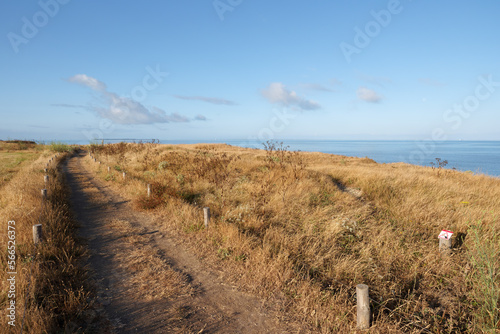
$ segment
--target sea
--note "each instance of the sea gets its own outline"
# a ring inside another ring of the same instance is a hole
[[[500,141],[407,141],[347,140],[278,140],[277,142],[283,142],[283,146],[294,151],[319,152],[356,157],[368,157],[379,163],[385,163],[404,162],[424,166],[431,166],[431,163],[438,164],[438,159],[442,162],[447,161],[443,168],[456,169],[462,171],[470,171],[476,174],[484,174],[500,178]],[[253,140],[232,140],[159,140],[163,144],[224,143],[235,146],[264,149],[264,144]],[[105,139],[104,143],[113,143],[122,141],[129,142],[138,142],[142,139]],[[68,143],[88,144],[88,142],[66,141]],[[143,142],[151,142],[143,138]]]

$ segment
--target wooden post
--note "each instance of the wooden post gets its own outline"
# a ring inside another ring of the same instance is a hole
[[[204,222],[205,228],[208,228],[209,223],[210,219],[210,209],[209,207],[205,207],[204,209],[203,207],[204,217]]]
[[[147,196],[150,197],[151,195],[151,184],[147,184]]]
[[[444,254],[448,254],[451,252],[452,242],[452,238],[447,239],[439,238],[439,251]]]
[[[126,172],[123,172],[123,180],[127,179],[126,178]]]
[[[111,170],[111,169],[108,165],[107,170],[109,174]]]
[[[35,224],[37,225],[33,225],[33,239],[35,244],[36,244],[43,241],[42,229],[42,225],[40,224]]]
[[[46,169],[45,167],[44,172],[47,173],[48,171],[47,167]]]
[[[367,285],[363,284],[359,284],[356,286],[357,306],[357,328],[362,330],[370,328],[370,313],[369,294],[369,290]]]
[[[45,184],[47,184],[49,181],[49,177],[50,176],[46,175],[45,174],[44,179]]]
[[[47,189],[43,189],[41,190],[42,198],[45,199],[47,198]]]

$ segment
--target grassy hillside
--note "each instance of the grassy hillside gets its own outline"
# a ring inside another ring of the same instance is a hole
[[[279,301],[282,309],[320,333],[347,332],[355,330],[355,285],[362,283],[369,285],[373,317],[372,333],[409,332],[462,333],[495,332],[500,320],[498,308],[500,293],[499,233],[500,179],[485,176],[400,164],[378,164],[371,160],[316,153],[290,152],[279,143],[268,143],[265,150],[244,149],[225,145],[189,145],[121,144],[90,147],[102,164],[96,164],[87,157],[86,162],[103,179],[133,201],[139,209],[148,210],[161,221],[161,226],[185,237],[201,256],[220,268],[234,281],[263,297]],[[439,253],[437,236],[443,228],[455,232],[452,253],[448,256]],[[203,225],[202,207],[210,207],[213,219],[207,231]],[[152,183],[152,197],[147,196],[145,186]],[[121,175],[125,170],[128,175],[125,181]]]
[[[58,145],[40,145],[20,143],[0,143],[0,215],[2,219],[0,262],[1,279],[0,286],[0,308],[4,311],[0,320],[0,327],[6,332],[19,333],[24,319],[24,333],[81,333],[83,328],[90,329],[91,323],[85,318],[85,312],[89,307],[88,291],[83,286],[85,273],[78,265],[78,259],[84,250],[75,242],[74,225],[67,202],[68,194],[60,164],[66,157],[65,153],[60,155],[47,165],[48,160],[60,151]],[[42,223],[44,242],[35,247],[33,243],[32,225]],[[10,302],[15,300],[15,327],[7,323],[12,320],[7,317]],[[42,201],[41,192],[43,188],[47,189],[47,201]],[[15,285],[11,286],[7,280],[15,275]],[[50,184],[44,184],[44,177],[47,173],[50,178]],[[6,273],[15,271],[14,275]]]
[[[0,141],[0,188],[5,183],[9,181],[22,166],[35,160],[40,154],[39,146],[35,144],[20,142],[4,142]]]

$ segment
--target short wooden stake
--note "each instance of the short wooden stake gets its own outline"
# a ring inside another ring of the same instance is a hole
[[[209,223],[210,219],[210,209],[209,207],[205,207],[203,208],[204,216],[204,222],[205,228],[208,228]]]
[[[125,181],[126,177],[126,172],[123,172],[123,178]]]
[[[367,285],[363,284],[359,284],[356,286],[357,308],[357,328],[362,330],[370,328],[370,314],[369,293],[369,289]]]
[[[47,189],[43,189],[41,190],[42,198],[45,199],[47,198]]]
[[[109,174],[111,170],[111,169],[108,165],[107,170]]]
[[[45,174],[44,179],[45,184],[47,184],[49,181],[49,177],[50,176],[46,175]]]
[[[40,224],[35,224],[37,225],[33,225],[33,239],[35,244],[36,244],[43,241],[42,229],[42,225]]]
[[[150,197],[151,195],[151,184],[147,184],[147,196]]]
[[[46,169],[45,167],[44,172],[47,173],[48,171],[47,167]]]
[[[439,251],[444,254],[448,254],[451,252],[452,244],[452,238],[447,239],[441,238],[439,238]]]

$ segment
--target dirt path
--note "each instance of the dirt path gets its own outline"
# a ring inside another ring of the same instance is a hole
[[[208,269],[181,244],[177,243],[156,229],[149,216],[133,210],[128,203],[98,180],[82,165],[81,160],[85,155],[81,153],[70,158],[64,167],[72,192],[71,201],[76,217],[80,224],[80,236],[84,238],[88,246],[89,252],[88,265],[98,292],[98,301],[111,324],[109,329],[102,328],[103,332],[120,333],[291,333],[283,327],[258,299],[224,283],[215,272]]]

